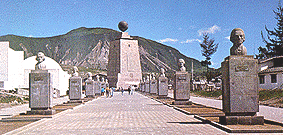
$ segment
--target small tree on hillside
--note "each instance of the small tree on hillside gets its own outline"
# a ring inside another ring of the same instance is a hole
[[[201,64],[204,66],[206,66],[206,71],[207,69],[206,74],[207,80],[210,81],[212,79],[210,74],[208,72],[208,66],[211,65],[211,55],[215,53],[216,52],[218,47],[218,42],[217,44],[213,43],[216,41],[213,39],[209,39],[209,37],[207,33],[204,33],[203,36],[203,40],[201,44],[200,45],[202,49],[201,51],[203,56],[206,58],[205,60],[201,61]]]
[[[276,11],[274,9],[273,13],[274,12],[276,16],[275,19],[277,19],[277,27],[273,29],[275,31],[267,29],[266,25],[265,28],[266,32],[267,30],[267,38],[268,40],[265,39],[262,32],[261,33],[263,41],[266,45],[266,48],[260,47],[258,48],[259,52],[259,53],[256,57],[259,59],[268,58],[276,56],[283,56],[283,8],[282,8],[280,3],[279,2],[279,6]]]

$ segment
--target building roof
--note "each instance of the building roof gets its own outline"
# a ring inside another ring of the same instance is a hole
[[[268,68],[261,71],[258,73],[268,73],[279,72],[283,72],[283,67],[271,67],[273,68]]]

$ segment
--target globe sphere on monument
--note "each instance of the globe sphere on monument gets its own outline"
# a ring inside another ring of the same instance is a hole
[[[122,32],[125,32],[128,28],[128,23],[124,21],[120,21],[122,22],[119,22],[118,27]]]

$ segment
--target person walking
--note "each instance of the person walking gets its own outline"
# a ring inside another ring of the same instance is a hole
[[[106,87],[106,96],[108,99],[110,91],[109,87]]]
[[[104,96],[105,89],[102,87],[101,90],[101,95]]]
[[[122,95],[123,96],[124,89],[121,87],[120,86]]]
[[[131,85],[130,87],[129,85],[128,90],[129,96],[131,93]]]

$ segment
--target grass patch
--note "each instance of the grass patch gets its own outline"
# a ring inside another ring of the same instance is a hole
[[[222,90],[210,91],[196,90],[198,91],[192,91],[193,93],[199,96],[210,97],[220,97],[218,96],[222,95]]]
[[[259,101],[263,101],[268,100],[272,98],[279,98],[283,97],[283,90],[279,89],[274,89],[276,90],[263,90],[259,91]]]
[[[13,101],[17,101],[19,103],[24,103],[24,101],[20,98],[16,96],[10,95],[1,95],[0,99],[0,103],[9,103]]]

